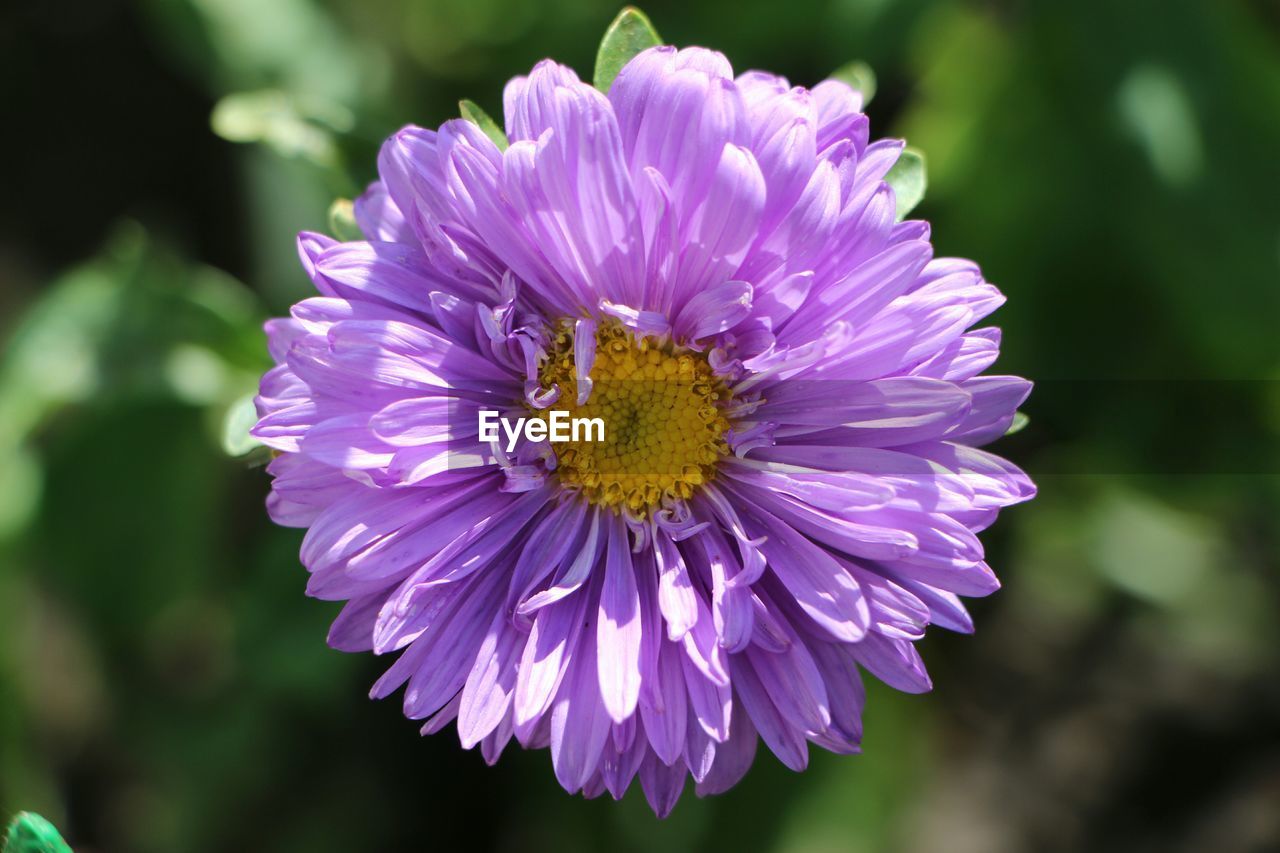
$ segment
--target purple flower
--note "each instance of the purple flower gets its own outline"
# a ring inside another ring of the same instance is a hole
[[[747,772],[759,739],[790,769],[805,768],[809,743],[843,754],[859,751],[864,670],[901,691],[926,692],[931,683],[914,645],[930,624],[968,633],[973,627],[959,596],[984,596],[999,587],[977,537],[1003,507],[1032,497],[1035,486],[1011,463],[975,448],[1003,434],[1031,384],[1013,376],[978,376],[997,358],[998,329],[968,330],[1003,302],[970,261],[933,258],[927,222],[895,220],[895,195],[883,178],[903,149],[898,140],[871,142],[859,94],[835,80],[807,90],[758,71],[734,77],[726,58],[709,50],[654,47],[627,64],[605,96],[549,60],[505,88],[506,150],[470,122],[455,119],[434,131],[407,126],[382,146],[379,176],[354,207],[367,243],[301,234],[300,256],[319,293],[266,325],[275,366],[262,380],[256,436],[276,451],[269,511],[278,524],[308,528],[301,551],[313,597],[347,601],[328,638],[337,650],[400,654],[371,692],[381,698],[405,686],[404,711],[430,734],[455,721],[462,743],[493,763],[513,737],[525,747],[549,747],[556,776],[567,791],[620,796],[637,775],[655,812],[668,814],[691,774],[701,795],[727,790]],[[480,412],[529,421],[560,411],[605,422],[604,441],[480,440]]]

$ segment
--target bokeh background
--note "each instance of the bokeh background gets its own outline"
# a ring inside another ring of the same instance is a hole
[[[995,318],[1006,330],[1001,369],[1038,379],[1027,428],[997,447],[1036,476],[1042,496],[1008,512],[985,538],[1006,588],[976,605],[977,635],[931,634],[922,645],[937,687],[924,697],[871,688],[862,757],[814,754],[810,771],[794,776],[763,750],[745,781],[726,796],[698,801],[689,790],[671,818],[656,822],[636,790],[621,803],[570,799],[555,786],[546,752],[509,751],[494,769],[445,733],[423,740],[393,700],[373,704],[365,692],[386,662],[327,650],[322,639],[337,606],[304,598],[298,532],[272,528],[261,509],[268,481],[242,439],[244,403],[266,361],[260,323],[309,291],[292,246],[296,230],[325,229],[328,204],[371,179],[377,143],[402,123],[439,124],[467,97],[499,116],[501,83],[550,54],[590,75],[596,43],[618,6],[602,0],[21,0],[0,6],[0,700],[0,818],[21,808],[43,811],[81,851],[175,853],[465,850],[874,851],[1259,851],[1280,849],[1280,114],[1280,7],[1272,2],[949,0],[653,0],[644,6],[668,42],[717,46],[740,68],[767,68],[809,85],[852,58],[870,62],[880,82],[869,111],[875,135],[905,136],[928,155],[930,191],[917,213],[931,219],[939,252],[976,258],[1010,298]]]

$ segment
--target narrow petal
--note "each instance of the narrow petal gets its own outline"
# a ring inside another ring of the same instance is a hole
[[[642,629],[640,601],[626,528],[618,520],[609,531],[603,585],[599,606],[597,648],[599,688],[606,710],[614,721],[621,722],[634,713],[639,696],[641,683],[640,660]]]
[[[785,766],[797,772],[804,770],[808,762],[808,752],[804,732],[793,727],[779,711],[748,657],[744,655],[736,655],[731,658],[732,676],[736,695],[763,740]],[[735,715],[734,726],[739,723]]]
[[[587,608],[588,595],[583,593],[538,610],[520,658],[515,692],[514,715],[517,734],[524,740],[533,722],[537,721],[550,706],[563,678],[572,653],[577,646]],[[579,660],[578,667],[585,665]]]
[[[654,751],[664,764],[670,765],[680,757],[685,743],[685,728],[688,716],[686,705],[687,695],[681,659],[683,654],[679,647],[667,640],[662,639],[656,668],[646,671],[646,687],[651,680],[655,682],[652,689],[642,690],[640,698],[640,712],[647,738]]]
[[[516,662],[521,651],[521,635],[507,624],[504,614],[499,609],[476,655],[475,662],[463,686],[458,715],[458,730],[463,748],[469,749],[496,729],[508,712],[516,679]]]
[[[757,731],[746,708],[740,703],[735,706],[728,739],[716,746],[713,766],[697,786],[698,797],[723,793],[738,783],[750,768],[755,756],[758,738]]]
[[[574,655],[574,665],[561,685],[550,714],[550,746],[555,773],[562,786],[571,793],[581,789],[595,773],[613,722],[601,699],[596,660],[596,630],[589,623],[581,633]]]

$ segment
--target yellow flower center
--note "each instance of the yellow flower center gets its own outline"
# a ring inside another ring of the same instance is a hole
[[[579,406],[574,367],[572,325],[563,324],[538,374],[544,389],[558,385],[561,392],[556,404],[538,414],[546,420],[555,409],[567,412],[570,418],[600,418],[605,428],[603,441],[552,442],[559,480],[564,486],[579,490],[591,503],[620,509],[625,507],[642,517],[668,499],[689,499],[697,487],[713,478],[717,461],[729,451],[724,436],[730,425],[720,407],[730,394],[700,353],[675,348],[671,343],[648,337],[638,337],[616,323],[605,322],[596,331],[596,357],[589,375],[593,385],[587,402]]]

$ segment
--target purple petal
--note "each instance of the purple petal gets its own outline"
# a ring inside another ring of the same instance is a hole
[[[736,695],[763,740],[785,766],[797,772],[804,770],[808,761],[808,752],[804,732],[793,727],[779,711],[748,657],[744,655],[736,655],[731,658],[731,671]],[[736,727],[739,721],[736,716],[732,724]]]
[[[889,639],[871,632],[865,640],[850,647],[854,658],[873,675],[891,687],[909,693],[923,693],[932,689],[932,684],[914,644],[910,641]]]
[[[1032,382],[1015,376],[983,376],[967,380],[960,385],[972,395],[972,408],[966,417],[947,438],[952,441],[974,445],[986,444],[1002,436],[1008,430],[1018,406],[1024,402],[1032,390]]]
[[[689,708],[700,728],[715,742],[722,742],[729,737],[730,718],[732,711],[732,692],[727,683],[728,675],[724,675],[724,685],[711,682],[694,662],[688,651],[687,641],[681,662]]]
[[[523,741],[532,727],[550,706],[564,676],[572,650],[576,648],[587,609],[588,597],[585,592],[541,609],[535,618],[523,650],[518,669],[514,706],[514,719],[517,733]],[[580,669],[585,663],[579,659],[576,663]]]
[[[469,749],[496,729],[508,712],[516,679],[516,663],[522,650],[523,636],[508,625],[503,613],[499,609],[476,655],[475,662],[463,686],[458,716],[458,730],[463,747]]]
[[[653,750],[664,764],[672,764],[680,757],[685,743],[685,728],[688,716],[686,704],[687,694],[682,664],[683,652],[672,642],[662,639],[656,667],[646,673],[646,687],[654,681],[652,688],[641,691],[639,708],[646,734]]]
[[[385,592],[378,592],[349,600],[331,625],[327,638],[328,645],[337,650],[347,652],[364,652],[373,650],[373,631],[378,612],[385,598]]]
[[[610,716],[602,702],[596,662],[596,632],[590,624],[584,626],[574,656],[574,662],[560,688],[551,710],[550,746],[555,773],[562,786],[571,793],[581,789],[595,773],[612,725]]]
[[[659,578],[658,599],[663,618],[666,623],[669,640],[678,641],[693,627],[698,617],[696,594],[680,551],[667,535],[655,535],[655,555]]]
[[[750,314],[752,303],[752,288],[747,282],[729,281],[710,289],[701,291],[687,302],[676,319],[673,328],[679,340],[690,342],[695,342],[731,329]]]
[[[739,704],[734,711],[728,739],[716,746],[713,766],[697,786],[697,793],[700,797],[722,793],[737,784],[747,772],[754,760],[758,738],[757,731],[747,711]]]
[[[687,773],[685,767],[678,763],[668,766],[661,762],[654,753],[649,753],[641,763],[639,773],[642,788],[651,807],[659,819],[667,817],[671,813],[683,790]]]
[[[599,608],[597,646],[599,689],[605,708],[614,721],[621,722],[633,714],[639,697],[641,682],[640,662],[642,627],[640,602],[626,528],[618,521],[609,531],[603,585]]]
[[[765,207],[766,183],[754,156],[746,147],[725,143],[719,156],[704,198],[693,211],[688,212],[682,231],[682,245],[675,271],[676,307],[683,305],[693,296],[734,277],[755,240],[759,223]]]
[[[368,239],[387,242],[410,243],[414,238],[402,212],[391,198],[384,184],[380,181],[374,181],[354,202],[354,213],[357,223]]]
[[[753,509],[748,512],[758,532],[766,538],[762,547],[770,568],[809,617],[833,638],[855,643],[864,636],[870,623],[869,608],[859,585],[850,573],[826,552],[777,518],[759,509]]]

